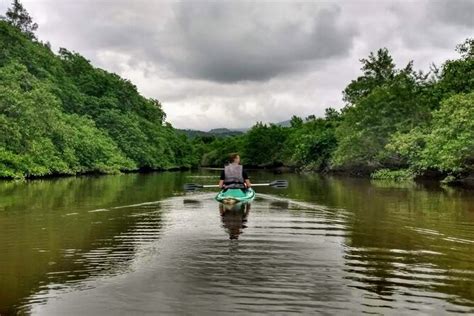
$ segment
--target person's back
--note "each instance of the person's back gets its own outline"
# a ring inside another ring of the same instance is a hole
[[[251,185],[249,178],[247,174],[244,170],[242,165],[240,165],[240,157],[237,153],[229,155],[229,164],[225,166],[223,172],[222,170],[219,185],[220,189],[228,189],[235,188],[246,189],[250,187]]]

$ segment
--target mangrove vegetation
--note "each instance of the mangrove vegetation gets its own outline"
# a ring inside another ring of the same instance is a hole
[[[165,120],[166,116],[159,101],[141,96],[133,84],[117,75],[95,67],[80,54],[61,48],[58,54],[52,52],[49,44],[38,41],[33,33],[37,27],[18,1],[14,1],[12,6],[0,23],[0,177],[18,178],[64,174],[69,175],[94,172],[107,173],[145,169],[160,170],[194,166],[198,162],[190,142],[186,136],[178,132]]]
[[[312,115],[304,119],[294,116],[289,127],[258,123],[243,135],[227,139],[195,139],[194,142],[202,155],[201,164],[211,166],[220,166],[223,162],[228,151],[240,151],[246,165],[264,167],[287,166],[306,171],[341,172],[357,175],[371,175],[375,178],[387,178],[396,179],[429,176],[454,180],[468,176],[474,172],[474,39],[468,39],[457,47],[458,59],[448,60],[439,67],[433,65],[428,73],[413,70],[413,61],[401,68],[397,68],[388,50],[383,48],[361,60],[363,74],[348,84],[342,94],[346,105],[339,111],[328,107],[324,119]]]

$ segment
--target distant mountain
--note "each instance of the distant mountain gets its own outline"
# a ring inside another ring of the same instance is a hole
[[[188,129],[178,129],[176,130],[186,135],[191,138],[198,137],[206,137],[204,136],[213,137],[211,136],[218,137],[228,137],[237,136],[243,134],[251,128],[230,129],[226,128],[216,128],[208,131],[204,131]],[[286,127],[291,127],[290,120],[285,120],[287,121],[282,121],[274,124],[279,126]]]
[[[235,131],[225,128],[215,128],[217,129],[212,129],[207,133],[214,134],[224,134],[235,133]]]
[[[236,131],[244,133],[248,131],[250,128],[240,128],[238,129],[232,129],[232,131]]]
[[[196,130],[187,129],[183,129],[177,130],[180,132],[186,135],[191,138],[198,137],[230,137],[239,135],[243,134],[243,131],[237,130],[232,130],[225,128],[215,128],[217,129],[212,129],[208,132]]]
[[[291,127],[291,120],[285,120],[287,121],[282,121],[274,124],[282,127]]]

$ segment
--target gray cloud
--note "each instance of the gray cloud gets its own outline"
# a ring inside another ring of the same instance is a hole
[[[280,74],[306,70],[308,62],[318,60],[348,56],[356,31],[353,25],[340,19],[341,9],[336,5],[319,4],[265,3],[256,6],[254,2],[240,1],[191,1],[158,5],[161,2],[129,2],[121,0],[116,2],[102,1],[95,2],[87,1],[59,3],[55,9],[57,15],[65,17],[65,31],[74,30],[74,36],[87,40],[87,49],[106,50],[114,50],[129,53],[151,63],[164,65],[174,72],[183,76],[219,82],[258,81],[267,80]],[[51,31],[54,26],[50,24],[47,31]]]
[[[472,28],[474,21],[474,1],[468,0],[420,0],[416,2],[407,1],[403,6],[396,2],[390,5],[389,9],[394,18],[396,27],[390,30],[394,33],[389,38],[396,38],[404,43],[405,48],[419,51],[426,48],[430,48],[435,50],[446,49],[453,50],[453,47],[468,36],[469,32],[472,34],[474,30]]]
[[[445,23],[474,28],[474,1],[470,0],[456,0],[446,1],[448,0],[441,1],[433,1],[429,4],[432,7],[436,17],[441,19]]]
[[[426,69],[431,62],[439,64],[448,58],[456,58],[454,46],[473,34],[473,0],[421,0],[417,1],[343,0],[307,2],[299,1],[183,1],[179,2],[146,0],[23,0],[25,6],[40,26],[38,33],[40,39],[50,41],[54,48],[63,47],[77,51],[91,60],[94,65],[113,71],[133,82],[145,96],[157,98],[162,102],[171,123],[180,128],[247,127],[258,121],[273,122],[287,119],[294,114],[305,117],[310,114],[323,115],[325,106],[342,107],[341,92],[350,81],[361,74],[358,60],[381,47],[388,47],[397,64],[401,66],[413,59],[416,67]]]
[[[206,79],[221,82],[232,82],[248,80],[266,80],[279,74],[303,70],[307,61],[333,58],[347,55],[352,45],[352,39],[355,34],[354,29],[347,25],[339,25],[340,9],[336,6],[323,7],[317,4],[302,6],[296,9],[289,4],[275,4],[256,7],[254,3],[240,2],[185,2],[176,7],[177,18],[169,29],[174,34],[179,34],[181,43],[184,48],[184,55],[177,58],[171,54],[165,54],[166,59],[177,72],[190,77]],[[266,15],[274,16],[285,13],[284,19],[267,19]]]

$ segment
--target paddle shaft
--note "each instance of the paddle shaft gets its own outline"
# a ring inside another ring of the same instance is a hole
[[[270,183],[260,183],[256,184],[252,184],[251,187],[258,186],[270,186]],[[202,188],[217,188],[220,186],[218,185],[202,185]]]
[[[279,189],[280,188],[287,188],[289,183],[285,180],[276,180],[269,183],[261,183],[253,184],[250,186],[255,187],[259,187],[268,186]],[[219,185],[205,185],[189,183],[184,185],[184,189],[187,191],[193,191],[202,188],[219,188]]]

